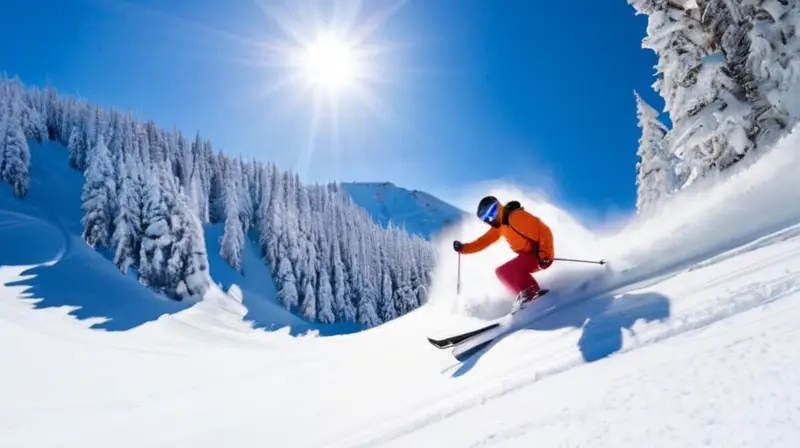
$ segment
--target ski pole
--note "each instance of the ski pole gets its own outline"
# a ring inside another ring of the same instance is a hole
[[[460,295],[461,277],[461,253],[459,253],[458,256],[458,260],[457,281],[457,295]]]
[[[555,258],[552,260],[557,261],[561,261],[576,262],[583,263],[598,264],[602,265],[606,263],[606,261],[604,260],[597,261],[589,260],[574,259],[564,258]]]

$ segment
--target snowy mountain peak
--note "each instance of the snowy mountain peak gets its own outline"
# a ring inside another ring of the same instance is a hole
[[[351,197],[356,204],[366,210],[375,222],[383,226],[393,225],[403,228],[407,231],[430,239],[445,228],[456,223],[468,215],[466,212],[428,193],[418,190],[410,190],[397,186],[391,182],[350,182],[341,184],[343,188]]]

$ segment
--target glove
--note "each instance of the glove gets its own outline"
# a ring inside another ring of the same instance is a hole
[[[457,240],[453,242],[453,247],[455,251],[460,253],[461,252],[463,248],[463,244],[459,241],[458,242]]]
[[[539,258],[539,267],[542,269],[547,269],[553,262],[553,260],[545,257],[546,258]]]

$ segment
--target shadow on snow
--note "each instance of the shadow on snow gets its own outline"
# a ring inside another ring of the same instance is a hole
[[[462,363],[453,374],[454,377],[462,376],[471,370],[485,353],[506,336],[522,330],[550,331],[571,328],[582,328],[582,333],[576,344],[583,360],[588,363],[601,360],[619,351],[623,345],[623,330],[631,330],[637,321],[651,322],[662,321],[670,317],[670,300],[665,296],[657,293],[650,292],[634,294],[624,294],[616,298],[610,295],[600,296],[584,302],[568,305],[552,314],[526,325],[519,329],[500,336]],[[537,350],[534,345],[530,350]]]
[[[127,330],[157,319],[162,315],[176,313],[192,305],[163,298],[139,284],[131,275],[124,275],[98,252],[86,247],[79,247],[83,241],[69,241],[75,237],[52,231],[52,227],[43,226],[38,220],[19,221],[9,226],[8,214],[0,214],[0,247],[5,248],[0,254],[0,266],[38,265],[23,271],[22,276],[29,277],[6,284],[10,286],[26,286],[24,295],[38,301],[32,305],[37,309],[66,306],[77,307],[69,313],[78,319],[105,318],[105,322],[94,323],[91,328],[113,331]]]

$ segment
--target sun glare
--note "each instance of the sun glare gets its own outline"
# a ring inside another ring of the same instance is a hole
[[[302,53],[300,57],[300,66],[306,80],[311,84],[332,93],[336,93],[355,84],[359,75],[359,66],[354,49],[344,41],[331,34],[317,36],[319,37],[302,49]]]
[[[286,129],[305,128],[297,135],[306,140],[298,153],[297,171],[302,172],[313,160],[318,149],[323,149],[337,155],[351,149],[344,144],[345,139],[364,141],[375,138],[373,133],[364,133],[365,120],[375,120],[369,128],[373,130],[380,126],[404,126],[385,99],[400,80],[398,67],[392,67],[395,52],[408,50],[409,45],[401,42],[381,40],[383,25],[406,4],[407,0],[383,0],[369,3],[351,0],[254,0],[269,19],[263,35],[253,42],[258,50],[244,61],[267,70],[253,98],[271,97],[270,108],[279,112],[281,122],[289,123]],[[307,119],[307,125],[296,120],[299,115]],[[405,63],[402,71],[410,69]]]

